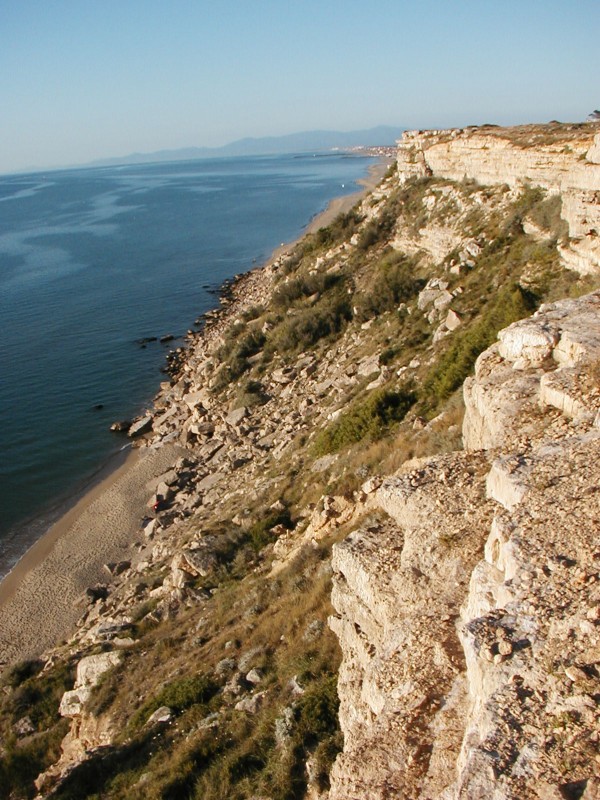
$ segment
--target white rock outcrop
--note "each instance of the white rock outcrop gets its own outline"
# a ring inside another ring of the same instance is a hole
[[[457,181],[469,179],[485,185],[507,184],[510,188],[526,184],[538,186],[553,194],[560,193],[562,201],[562,216],[569,226],[569,242],[560,248],[564,265],[583,274],[600,272],[600,166],[598,155],[600,148],[600,136],[593,125],[575,126],[569,137],[557,136],[555,141],[545,130],[537,142],[534,125],[511,129],[471,128],[442,131],[406,131],[398,144],[398,174],[400,182],[404,183],[411,178],[431,175]]]
[[[375,493],[376,504],[388,517],[358,529],[334,548],[333,627],[344,653],[339,679],[340,717],[346,743],[333,768],[330,800],[381,800],[398,797],[444,800],[540,800],[570,797],[597,798],[600,774],[600,559],[598,529],[600,514],[600,433],[595,424],[600,385],[600,293],[544,306],[532,319],[510,326],[479,360],[475,377],[465,385],[465,451],[424,460],[384,481]],[[552,377],[552,392],[543,389]]]
[[[101,677],[106,671],[120,663],[122,659],[122,654],[118,652],[108,652],[84,657],[77,665],[74,689],[64,693],[60,703],[59,712],[62,716],[73,717],[81,714],[85,703],[91,695],[92,688],[97,685]]]

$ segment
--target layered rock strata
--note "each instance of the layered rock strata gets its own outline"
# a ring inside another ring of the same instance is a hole
[[[527,184],[541,187],[550,193],[562,195],[562,217],[569,226],[569,241],[560,249],[565,266],[584,274],[600,272],[600,136],[595,125],[574,125],[566,132],[561,125],[553,135],[552,129],[529,126],[496,129],[492,127],[457,129],[445,131],[406,131],[398,145],[398,176],[402,183],[415,177],[433,176],[458,181],[473,180],[486,185],[505,184],[511,187]]]
[[[339,684],[345,747],[333,770],[330,800],[357,800],[394,797],[455,799],[597,798],[600,774],[600,556],[598,534],[600,480],[597,367],[600,362],[600,294],[544,306],[532,319],[517,323],[500,333],[499,342],[479,357],[475,377],[465,385],[465,451],[408,465],[378,488],[375,505],[390,517],[387,523],[357,530],[334,548],[333,630],[338,634],[344,655]]]

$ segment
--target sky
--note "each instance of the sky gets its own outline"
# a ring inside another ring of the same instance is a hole
[[[600,104],[600,0],[295,0],[0,0],[0,172],[84,163],[93,159],[182,147],[222,145],[242,137],[279,135],[316,129],[352,130],[390,124],[405,128],[449,127],[484,123],[511,124],[552,120],[581,121]]]

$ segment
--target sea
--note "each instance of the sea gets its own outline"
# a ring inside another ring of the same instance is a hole
[[[199,316],[218,305],[218,291],[223,282],[264,262],[281,243],[295,240],[332,198],[354,192],[374,159],[350,154],[329,153],[226,158],[56,171],[0,176],[0,578],[7,573],[29,546],[100,477],[124,459],[126,440],[109,430],[111,422],[136,416],[149,406],[161,380],[168,347],[175,347]],[[166,344],[157,340],[170,334],[176,338]]]

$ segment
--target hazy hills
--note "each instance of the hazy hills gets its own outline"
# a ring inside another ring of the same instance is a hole
[[[324,151],[339,148],[349,148],[363,145],[368,146],[393,145],[403,131],[401,127],[379,126],[370,129],[347,132],[315,130],[273,137],[251,138],[243,138],[220,147],[192,147],[168,150],[162,150],[149,153],[135,153],[125,156],[95,160],[85,166],[107,166],[156,162],[186,160],[201,158],[280,154],[294,152]]]

